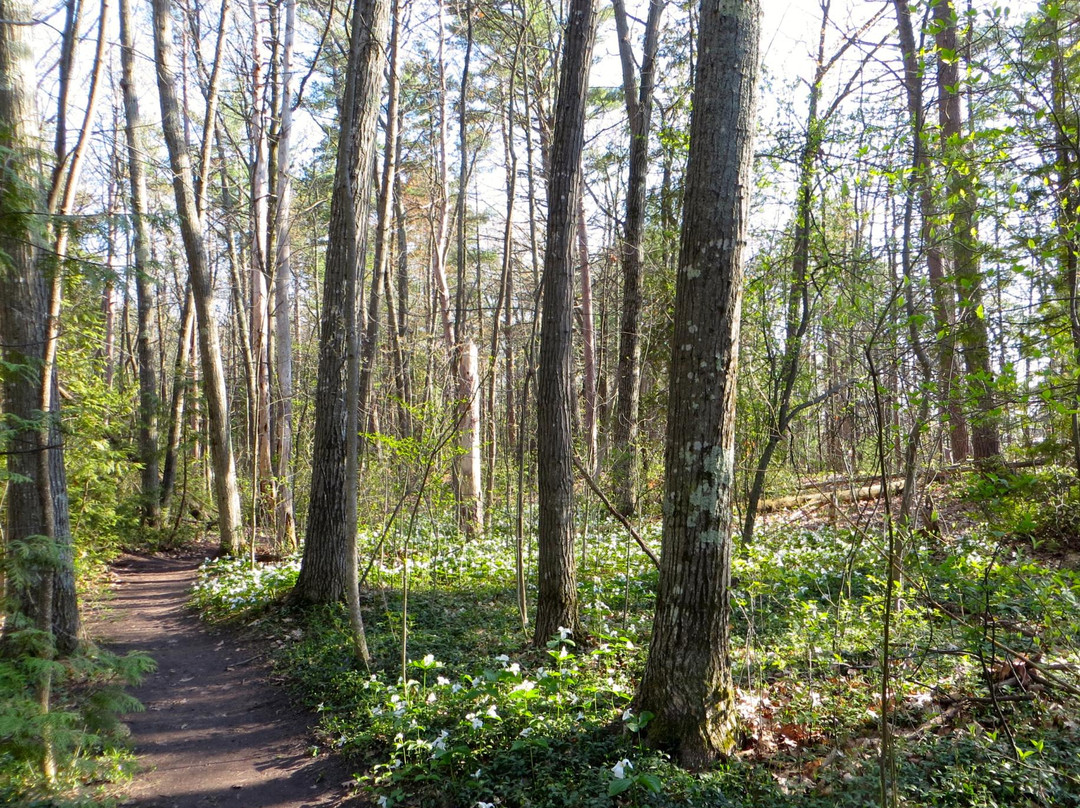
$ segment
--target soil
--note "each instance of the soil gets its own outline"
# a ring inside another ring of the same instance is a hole
[[[140,768],[121,801],[132,808],[311,808],[361,804],[352,796],[350,773],[343,761],[316,749],[310,716],[292,705],[286,691],[273,681],[264,644],[233,629],[205,626],[185,603],[202,555],[183,557],[124,557],[114,568],[114,597],[95,621],[95,634],[115,652],[146,651],[157,661],[157,671],[131,692],[143,703],[146,711],[126,716]]]

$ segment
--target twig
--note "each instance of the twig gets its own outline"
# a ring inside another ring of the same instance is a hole
[[[625,527],[643,551],[658,569],[660,565],[659,559],[654,552],[645,542],[627,519],[608,499],[575,454],[572,459],[575,467],[583,477],[590,488],[599,498],[612,515]]]

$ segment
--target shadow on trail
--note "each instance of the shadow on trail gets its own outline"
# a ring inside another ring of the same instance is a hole
[[[285,693],[270,682],[263,650],[229,630],[216,631],[203,625],[185,604],[200,558],[127,557],[113,569],[119,580],[107,612],[97,621],[96,634],[116,652],[139,650],[149,653],[159,666],[133,694],[146,708],[127,717],[140,767],[123,805],[141,808],[203,808],[220,805],[241,808],[310,808],[348,804],[350,775],[342,762],[328,755],[312,755],[310,718],[296,711]]]

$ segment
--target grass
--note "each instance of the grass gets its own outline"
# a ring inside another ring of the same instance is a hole
[[[409,543],[408,662],[401,670],[403,537],[393,535],[367,581],[366,617],[375,666],[368,674],[351,661],[344,610],[336,607],[286,614],[276,604],[295,578],[299,559],[254,568],[242,561],[212,561],[203,568],[194,601],[211,618],[255,621],[278,638],[277,664],[320,718],[321,738],[356,761],[358,786],[381,806],[861,806],[879,803],[880,659],[885,565],[880,534],[825,526],[764,529],[752,547],[737,548],[734,570],[732,661],[738,689],[742,745],[738,755],[704,773],[687,774],[641,741],[649,715],[634,715],[630,702],[647,652],[656,572],[616,525],[596,520],[580,527],[580,596],[590,644],[555,636],[545,649],[529,648],[516,607],[512,547],[506,530],[466,543],[444,524],[422,523]],[[922,806],[1080,806],[1080,733],[1073,694],[1080,657],[1080,576],[1053,556],[1039,555],[1022,527],[1053,519],[1042,511],[1033,523],[1029,505],[1040,489],[1038,481],[1020,487],[956,491],[951,502],[966,513],[963,530],[911,537],[892,641],[888,711],[895,738],[893,761],[900,805]],[[658,524],[644,526],[646,539],[658,547]],[[375,547],[378,536],[363,535],[362,546]]]

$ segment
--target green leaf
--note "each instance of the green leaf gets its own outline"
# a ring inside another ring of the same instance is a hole
[[[656,775],[650,774],[640,774],[637,779],[642,784],[651,792],[657,794],[661,793],[662,789],[662,784],[660,780]]]
[[[634,781],[629,778],[620,778],[612,781],[609,785],[608,792],[609,796],[615,796],[628,790],[633,785]]]

